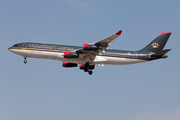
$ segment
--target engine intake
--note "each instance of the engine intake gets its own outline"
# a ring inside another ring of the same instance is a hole
[[[74,52],[64,52],[64,58],[79,58],[79,54],[78,54]]]

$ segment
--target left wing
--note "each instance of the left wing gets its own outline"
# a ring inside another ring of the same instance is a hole
[[[120,35],[121,35],[122,30],[119,31],[113,35],[107,38],[95,43],[91,44],[84,44],[83,48],[76,51],[76,53],[80,54],[91,55],[97,55],[102,51],[104,50],[102,49],[108,49],[106,48],[110,45],[110,41],[111,42],[115,39]]]

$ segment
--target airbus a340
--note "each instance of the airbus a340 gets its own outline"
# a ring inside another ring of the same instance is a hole
[[[61,45],[51,44],[38,43],[30,42],[25,42],[16,44],[11,47],[7,48],[13,53],[24,57],[24,63],[27,63],[27,57],[34,58],[51,59],[56,60],[63,61],[62,66],[67,68],[72,67],[77,67],[79,63],[79,65],[81,70],[83,70],[91,75],[92,71],[95,67],[95,65],[99,65],[102,66],[105,64],[118,65],[122,65],[140,63],[168,57],[164,55],[172,49],[167,49],[163,50],[164,47],[167,41],[171,34],[170,32],[163,32],[145,47],[142,49],[136,51],[118,50],[112,49],[108,49],[108,47],[112,41],[118,37],[121,34],[122,30],[121,30],[109,37],[98,42],[89,44],[84,44],[82,47],[76,46]]]

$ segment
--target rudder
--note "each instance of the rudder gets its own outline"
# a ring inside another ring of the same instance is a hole
[[[158,53],[156,52],[162,51],[169,38],[171,34],[170,32],[162,32],[159,36],[155,38],[152,42],[147,45],[147,46],[137,52],[153,52]]]

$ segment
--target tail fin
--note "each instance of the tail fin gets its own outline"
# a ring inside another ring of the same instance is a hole
[[[171,34],[170,32],[163,32],[150,43],[145,47],[142,49],[138,51],[140,52],[153,52],[158,53],[156,52],[162,51],[167,41]]]

